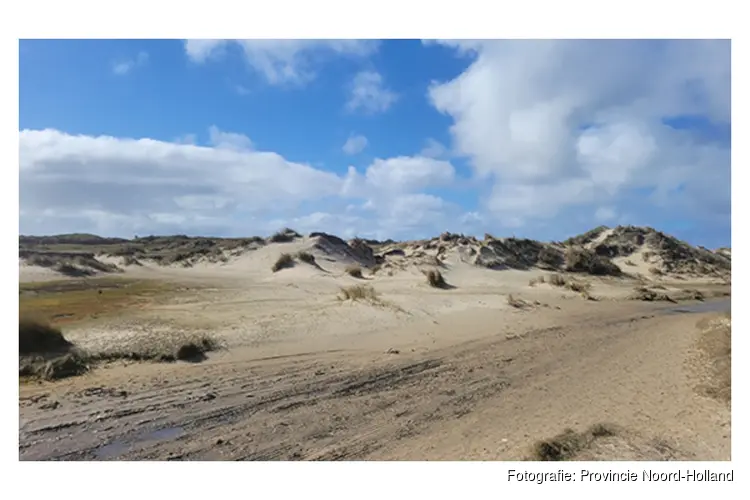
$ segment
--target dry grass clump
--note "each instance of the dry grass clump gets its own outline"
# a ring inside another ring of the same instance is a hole
[[[175,358],[182,361],[195,362],[201,361],[206,359],[205,353],[216,350],[218,348],[218,344],[212,337],[204,336],[195,341],[189,341],[179,346],[175,353]]]
[[[282,253],[272,267],[272,272],[277,272],[283,269],[289,268],[293,267],[295,263],[292,255],[287,253]]]
[[[686,289],[677,295],[679,300],[689,300],[704,301],[705,297],[704,293],[699,290],[695,289]]]
[[[539,441],[533,445],[533,455],[530,460],[543,461],[564,461],[574,459],[579,453],[592,445],[597,439],[616,436],[619,430],[614,426],[607,424],[596,424],[583,432],[579,433],[571,429],[567,429],[562,433],[550,439]]]
[[[580,293],[588,292],[591,287],[591,283],[573,279],[569,279],[560,274],[552,274],[547,279],[548,283],[554,286],[563,287],[575,292]]]
[[[128,266],[142,266],[143,264],[135,257],[131,255],[127,255],[123,257],[123,265]]]
[[[119,360],[174,362],[178,360],[197,362],[206,359],[205,353],[217,349],[220,345],[213,338],[205,335],[197,338],[170,342],[156,342],[137,346],[133,349],[117,349],[99,353],[88,353],[78,348],[64,337],[59,329],[42,322],[31,319],[21,319],[19,323],[19,376],[54,380],[83,374],[98,363]]]
[[[311,265],[315,265],[316,263],[315,257],[310,253],[305,251],[301,251],[296,254],[297,259],[303,262]]]
[[[345,270],[346,273],[355,278],[363,278],[362,270],[361,266],[354,264],[353,265],[349,265]]]
[[[599,301],[600,299],[595,296],[591,295],[589,291],[587,290],[581,290],[580,294],[582,298],[588,301]]]
[[[429,270],[423,271],[426,277],[428,283],[431,287],[444,289],[449,287],[440,271],[436,269],[431,269]]]
[[[373,301],[378,301],[378,295],[373,287],[366,285],[355,285],[347,287],[341,287],[339,296],[340,300],[349,300],[356,301],[360,300]]]
[[[86,373],[90,368],[90,361],[84,353],[73,349],[71,352],[53,356],[46,355],[23,356],[19,357],[19,377],[28,377],[46,380],[55,380],[80,375]]]
[[[163,362],[174,362],[178,360],[193,362],[198,362],[206,359],[206,353],[220,349],[219,341],[206,334],[198,336],[185,338],[181,337],[171,337],[153,339],[153,341],[144,340],[131,347],[125,348],[117,348],[97,353],[90,356],[93,361],[116,361],[121,360]]]
[[[296,238],[300,238],[302,236],[295,231],[289,228],[286,228],[272,235],[269,239],[270,242],[275,243],[286,243],[294,241]]]
[[[662,301],[671,302],[677,302],[668,295],[664,293],[660,293],[646,287],[635,287],[633,293],[628,297],[630,300],[653,301]]]
[[[566,287],[572,291],[579,293],[588,293],[591,287],[590,283],[587,283],[573,280],[566,283]]]
[[[559,274],[553,274],[548,277],[547,282],[552,285],[555,286],[559,287],[563,287],[566,285],[567,281],[564,276],[563,276]]]
[[[543,275],[531,279],[529,280],[528,285],[532,287],[537,285],[538,284],[544,284],[545,282],[545,278]]]
[[[529,303],[522,299],[515,298],[511,293],[507,297],[507,303],[512,307],[519,309],[523,309],[529,306]]]

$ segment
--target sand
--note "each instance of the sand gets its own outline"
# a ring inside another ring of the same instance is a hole
[[[90,351],[188,332],[210,333],[225,347],[201,363],[112,363],[77,378],[20,385],[20,459],[68,459],[328,460],[347,459],[513,460],[527,458],[535,441],[549,438],[570,427],[579,430],[606,421],[623,428],[622,435],[587,451],[598,459],[668,459],[729,460],[729,405],[698,393],[691,384],[685,361],[701,335],[698,323],[713,314],[666,314],[673,304],[627,301],[637,280],[585,276],[593,301],[565,288],[529,282],[551,273],[537,269],[493,271],[469,264],[458,252],[448,254],[440,270],[450,287],[441,290],[428,286],[420,265],[355,277],[345,272],[354,259],[321,251],[311,238],[269,245],[219,263],[198,263],[191,267],[123,266],[122,278],[157,279],[179,284],[181,291],[165,300],[65,327],[65,337]],[[291,268],[272,273],[271,266],[281,253],[312,252],[317,265],[298,262]],[[370,286],[378,293],[375,300],[349,301],[339,299],[341,287]],[[663,283],[667,291],[691,286],[709,291],[728,288],[708,279]],[[52,279],[51,271],[22,264],[19,271],[20,282]],[[509,295],[525,306],[511,306]]]

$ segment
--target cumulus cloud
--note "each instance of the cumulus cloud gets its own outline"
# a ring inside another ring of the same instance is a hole
[[[364,175],[359,174],[354,167],[350,167],[343,185],[342,193],[348,196],[367,198],[374,195],[380,197],[392,197],[399,194],[411,193],[429,188],[449,185],[455,176],[455,169],[451,163],[424,157],[397,157],[386,159],[376,159],[366,169]]]
[[[697,142],[687,131],[664,124],[675,118],[701,116],[721,125],[730,123],[730,54],[728,41],[681,40],[677,41],[584,41],[564,40],[560,41],[449,41],[441,42],[475,58],[468,68],[453,80],[431,85],[428,94],[434,107],[454,120],[450,130],[456,152],[469,159],[476,175],[494,185],[484,206],[499,219],[529,220],[554,217],[569,208],[583,205],[607,206],[637,189],[651,193],[651,202],[673,197],[671,205],[686,204],[691,195],[694,204],[712,202],[714,210],[727,211],[729,203],[729,145]]]
[[[361,111],[370,114],[381,113],[387,111],[396,101],[398,97],[396,93],[389,89],[384,84],[383,77],[378,72],[372,71],[361,71],[355,75],[350,85],[350,95],[346,106],[349,111]]]
[[[343,146],[342,149],[343,152],[348,155],[354,155],[359,153],[363,151],[368,145],[368,141],[366,137],[362,135],[351,135],[347,140]]]
[[[115,75],[123,76],[129,73],[134,69],[138,67],[143,66],[148,62],[149,56],[146,51],[139,52],[135,58],[127,59],[118,61],[112,64],[112,70]]]
[[[269,232],[285,224],[307,231],[318,230],[385,237],[398,235],[409,236],[412,229],[430,223],[437,228],[451,210],[459,210],[435,196],[424,194],[420,190],[449,184],[456,174],[450,162],[421,157],[400,157],[376,160],[360,174],[353,168],[341,176],[304,164],[292,162],[275,153],[256,151],[246,136],[210,127],[209,145],[101,136],[70,135],[56,130],[23,130],[20,134],[20,224],[22,233],[41,233],[77,231],[128,236],[137,233],[247,234]]]
[[[238,136],[212,129],[212,139],[218,146],[209,147],[144,139],[126,139],[103,136],[75,136],[52,130],[25,130],[20,133],[20,201],[26,217],[20,224],[35,227],[31,222],[41,217],[90,220],[94,227],[119,227],[124,230],[143,230],[147,228],[225,226],[238,223],[233,217],[266,213],[272,207],[279,210],[294,208],[302,203],[336,195],[342,187],[342,180],[335,175],[303,164],[291,162],[274,153],[250,151],[241,147],[248,144]]]
[[[316,75],[315,65],[328,55],[364,57],[377,50],[378,42],[371,40],[305,40],[301,39],[255,40],[185,40],[185,52],[189,59],[200,64],[224,57],[228,48],[237,47],[241,50],[247,64],[261,75],[271,85],[287,84],[302,85],[314,79]]]
[[[242,134],[221,131],[214,125],[209,128],[209,141],[211,145],[221,149],[250,150],[253,148],[253,143],[248,137]]]

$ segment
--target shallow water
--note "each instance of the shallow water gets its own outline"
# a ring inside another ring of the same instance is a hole
[[[130,448],[139,443],[153,441],[163,441],[175,439],[184,433],[183,427],[167,427],[150,432],[137,437],[129,441],[119,440],[102,446],[97,449],[95,453],[96,457],[101,459],[116,458],[129,450]]]
[[[694,304],[674,306],[666,309],[665,313],[697,313],[720,312],[731,312],[731,298],[721,299],[721,300],[701,302]]]

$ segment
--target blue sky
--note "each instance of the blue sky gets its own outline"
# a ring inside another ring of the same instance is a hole
[[[601,224],[647,224],[710,248],[730,244],[730,143],[731,121],[729,41],[389,41],[32,40],[20,42],[20,224],[22,234],[83,231],[109,235],[184,233],[229,236],[266,234],[287,225],[304,232],[320,230],[347,236],[418,238],[449,231],[561,239]]]

